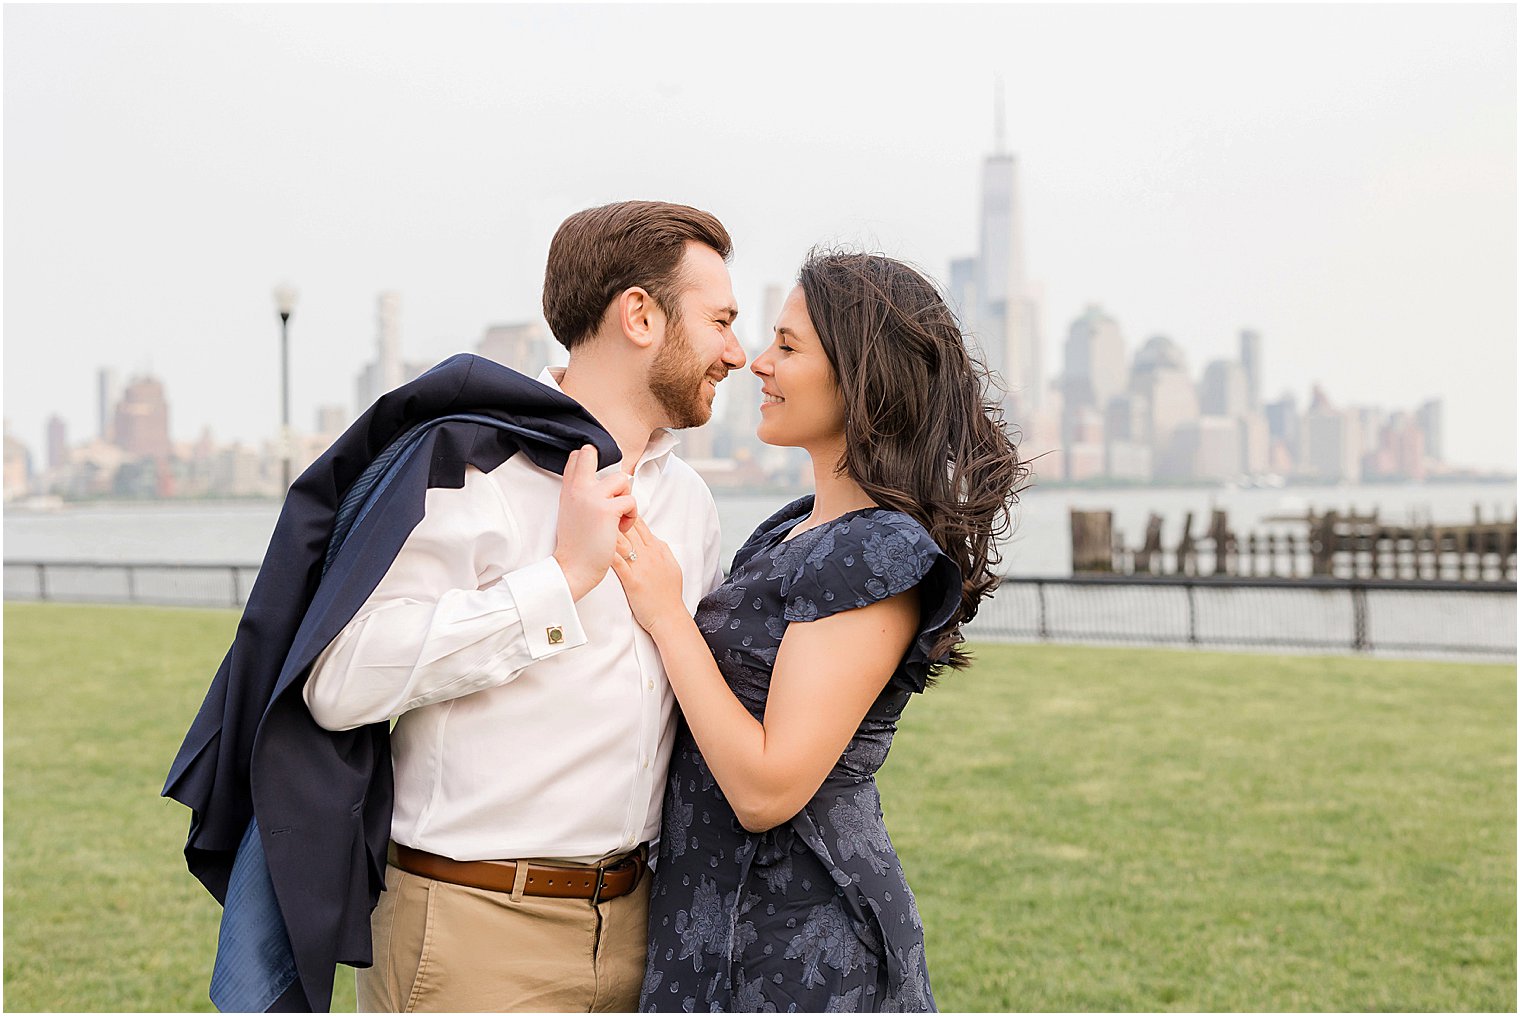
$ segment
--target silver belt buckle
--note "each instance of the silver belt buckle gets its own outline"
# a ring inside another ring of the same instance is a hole
[[[606,875],[607,867],[599,864],[596,869],[596,883],[591,900],[591,904],[594,908],[598,906],[601,900],[601,893],[606,887]]]

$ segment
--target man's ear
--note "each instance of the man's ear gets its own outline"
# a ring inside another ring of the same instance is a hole
[[[625,337],[639,347],[647,349],[656,342],[664,323],[664,314],[652,297],[644,288],[635,286],[623,291],[613,304],[618,326]]]

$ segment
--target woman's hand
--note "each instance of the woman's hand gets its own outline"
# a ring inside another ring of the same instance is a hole
[[[681,598],[682,588],[682,572],[668,545],[653,534],[639,517],[628,530],[618,536],[612,567],[622,585],[636,621],[653,636],[658,626],[676,618],[690,621],[690,614]]]

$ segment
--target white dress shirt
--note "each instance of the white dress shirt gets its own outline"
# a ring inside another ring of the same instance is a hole
[[[675,725],[675,703],[655,644],[635,621],[614,572],[576,603],[554,557],[562,476],[539,468],[520,451],[487,474],[467,466],[463,488],[428,490],[424,515],[375,591],[316,661],[302,694],[315,720],[326,729],[340,730],[394,718],[391,746],[396,775],[392,838],[400,844],[461,860],[539,858],[586,862],[656,838]],[[690,611],[722,578],[717,507],[701,478],[672,452],[677,437],[664,429],[654,433],[632,476],[639,516],[670,546],[683,571],[683,599]],[[547,369],[538,380],[558,387]]]

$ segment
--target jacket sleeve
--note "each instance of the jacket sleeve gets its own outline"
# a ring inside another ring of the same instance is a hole
[[[530,664],[587,642],[567,583],[554,557],[524,563],[514,520],[488,476],[470,466],[461,489],[434,488],[427,491],[426,510],[374,592],[316,660],[302,694],[317,724],[329,730],[344,730],[397,717],[406,711],[508,683]]]

